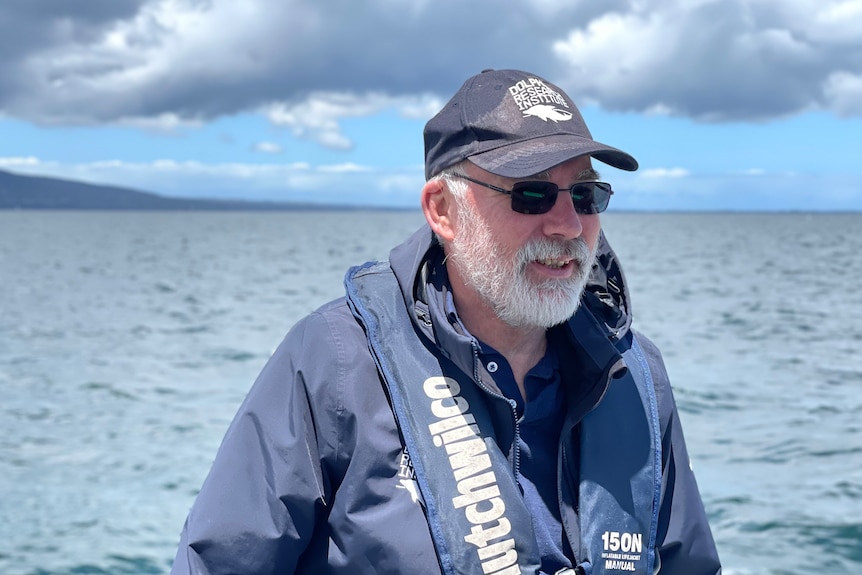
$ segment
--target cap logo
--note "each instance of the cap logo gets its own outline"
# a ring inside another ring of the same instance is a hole
[[[551,120],[555,122],[567,121],[574,117],[572,113],[558,107],[570,108],[562,94],[547,86],[542,80],[535,78],[529,78],[518,82],[509,88],[509,93],[517,107],[522,112],[524,117],[532,116],[546,121]]]
[[[572,116],[572,113],[552,107],[552,106],[543,104],[534,106],[523,112],[524,117],[531,116],[537,117],[545,121],[551,120],[555,122],[571,120]]]

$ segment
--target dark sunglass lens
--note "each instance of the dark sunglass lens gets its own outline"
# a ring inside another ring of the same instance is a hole
[[[596,213],[604,212],[607,208],[612,194],[610,187],[606,184],[597,183],[593,187],[593,204],[595,205]]]
[[[525,214],[540,214],[548,212],[555,203],[558,189],[556,185],[550,182],[542,182],[519,182],[514,185],[512,191],[512,209],[517,212]]]
[[[594,214],[602,212],[607,208],[610,198],[611,192],[605,185],[598,183],[575,184],[570,190],[575,208],[578,213],[585,214]]]

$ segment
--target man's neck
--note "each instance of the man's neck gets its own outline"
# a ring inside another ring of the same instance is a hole
[[[524,384],[526,374],[540,361],[545,354],[547,345],[545,328],[537,327],[514,327],[505,323],[483,302],[461,302],[455,293],[455,302],[459,317],[466,328],[472,335],[492,347],[507,359],[519,389],[526,402],[526,394]]]

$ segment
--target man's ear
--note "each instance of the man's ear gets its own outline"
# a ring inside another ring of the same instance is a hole
[[[455,204],[450,194],[441,179],[427,181],[422,190],[421,199],[422,210],[430,227],[445,243],[451,241],[454,237],[454,231],[452,217],[455,210]]]

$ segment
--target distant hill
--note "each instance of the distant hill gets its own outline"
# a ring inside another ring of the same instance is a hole
[[[329,206],[310,204],[231,200],[212,200],[185,198],[173,198],[127,188],[103,185],[97,185],[57,178],[19,175],[0,170],[0,209],[99,210],[246,210],[250,211],[320,209],[345,209],[345,206]]]

